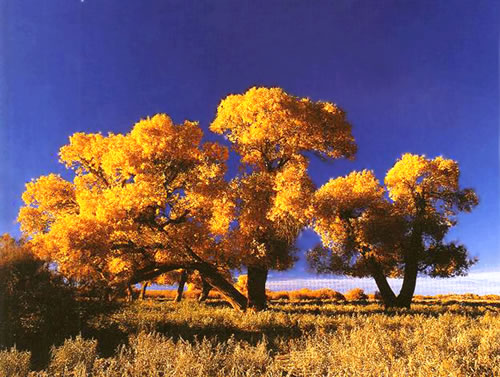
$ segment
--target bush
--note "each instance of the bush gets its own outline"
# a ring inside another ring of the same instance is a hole
[[[339,301],[345,301],[345,296],[341,293],[328,288],[322,288],[324,289],[317,290],[316,293],[319,299],[323,299]]]
[[[9,376],[16,377],[21,377],[28,376],[30,369],[30,352],[22,351],[17,350],[14,346],[8,350],[4,350],[0,351],[0,376],[5,377]]]
[[[357,288],[356,288],[349,291],[345,294],[345,298],[350,301],[364,301],[368,299],[368,297],[365,293],[363,289]]]

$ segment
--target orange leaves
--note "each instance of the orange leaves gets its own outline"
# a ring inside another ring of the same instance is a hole
[[[287,164],[281,171],[277,172],[274,181],[274,188],[275,193],[273,205],[268,216],[273,221],[290,217],[303,224],[307,224],[307,211],[314,188],[313,184],[307,172],[307,163],[303,161]]]
[[[75,191],[74,187],[71,183],[66,181],[58,175],[50,174],[47,176],[43,176],[26,184],[26,189],[22,196],[22,198],[26,205],[19,212],[18,220],[21,224],[21,230],[29,234],[36,234],[45,230],[58,217],[77,212],[78,210],[75,198]]]
[[[436,223],[441,222],[449,227],[454,224],[454,216],[460,211],[470,211],[478,202],[477,196],[472,189],[459,189],[459,178],[460,172],[457,162],[440,156],[433,159],[428,159],[424,156],[404,154],[387,173],[385,180],[391,198],[399,209],[414,216],[430,216],[434,216]]]
[[[432,160],[421,156],[406,153],[402,156],[388,172],[385,179],[385,183],[389,190],[391,198],[396,201],[400,200],[408,200],[416,192],[425,196],[445,190],[457,190],[459,174],[458,164],[454,161],[440,156]]]

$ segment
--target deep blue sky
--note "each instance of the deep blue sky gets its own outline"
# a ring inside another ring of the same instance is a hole
[[[127,132],[140,117],[166,111],[177,123],[184,119],[199,120],[205,130],[213,118],[219,101],[229,93],[239,93],[254,85],[280,86],[291,94],[335,102],[347,111],[360,150],[355,161],[326,164],[314,160],[310,172],[318,185],[354,169],[373,168],[380,179],[402,153],[411,152],[433,157],[440,155],[458,160],[462,171],[461,184],[476,188],[482,204],[471,214],[460,216],[460,223],[449,237],[467,244],[472,255],[481,257],[476,270],[500,269],[499,130],[499,3],[495,1],[296,1],[290,0],[274,1],[32,0],[5,0],[0,2],[0,231],[18,235],[16,217],[25,183],[32,178],[52,172],[64,172],[56,157],[58,150],[73,132]],[[307,231],[297,243],[305,250],[317,240]]]

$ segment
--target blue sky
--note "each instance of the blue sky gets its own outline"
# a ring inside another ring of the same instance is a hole
[[[495,1],[309,1],[281,0],[267,1],[43,0],[7,0],[0,3],[0,231],[18,235],[16,217],[25,183],[35,177],[53,172],[63,173],[65,169],[58,162],[57,152],[73,132],[127,132],[139,118],[161,112],[167,113],[177,122],[187,119],[200,121],[205,131],[213,118],[219,101],[228,94],[242,92],[254,85],[279,86],[294,95],[335,102],[347,111],[360,150],[355,161],[313,162],[310,171],[316,185],[355,169],[372,168],[380,179],[402,153],[409,152],[457,159],[462,170],[461,185],[475,188],[482,202],[472,213],[464,215],[449,237],[464,243],[480,260],[474,271],[500,271],[499,128],[499,3]],[[318,240],[311,232],[305,232],[297,242],[304,251]],[[306,276],[302,261],[289,276]],[[206,138],[223,141],[207,131]]]

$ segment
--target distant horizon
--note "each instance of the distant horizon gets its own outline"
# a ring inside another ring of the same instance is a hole
[[[500,273],[497,271],[484,272],[471,272],[466,276],[447,278],[418,277],[415,294],[420,295],[457,294],[466,294],[468,293],[480,295],[500,295]],[[296,290],[304,288],[314,289],[329,288],[339,292],[344,293],[355,288],[361,288],[367,293],[373,293],[378,291],[375,281],[371,278],[356,278],[339,275],[334,275],[327,277],[323,274],[315,276],[311,274],[311,277],[298,277],[284,278],[285,272],[278,272],[279,276],[275,276],[276,272],[271,272],[266,284],[266,289],[273,291],[287,291]],[[177,289],[177,285],[168,285],[152,284],[147,288],[151,290],[166,290]],[[392,288],[399,291],[403,279],[395,279],[389,278],[388,281]]]

